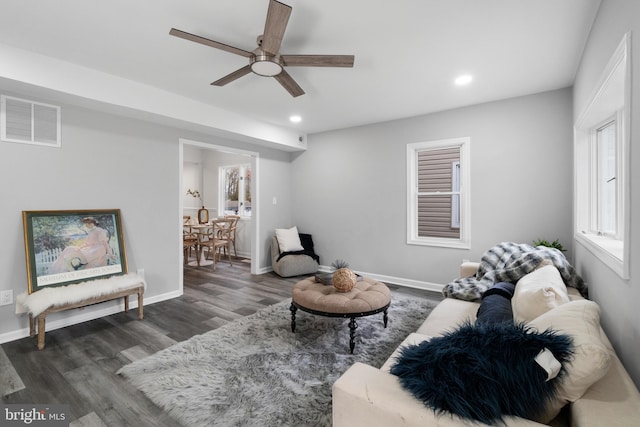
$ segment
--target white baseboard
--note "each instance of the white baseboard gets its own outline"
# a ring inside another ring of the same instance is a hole
[[[119,298],[117,306],[113,304],[99,304],[92,307],[94,309],[74,309],[71,316],[61,319],[46,322],[46,331],[50,331],[69,326],[96,319],[123,311],[123,304]],[[29,336],[29,327],[0,334],[0,344],[24,338]],[[144,306],[178,297],[183,293],[179,291],[175,291],[144,299]],[[138,307],[138,303],[137,298],[130,298],[129,305],[129,311]],[[24,314],[25,318],[28,316]]]
[[[359,275],[370,277],[382,282],[396,285],[406,287],[419,289],[436,292],[442,292],[444,285],[435,283],[420,281],[409,279],[395,277],[366,272],[356,271]]]
[[[353,270],[358,274],[376,279],[377,280],[386,283],[401,286],[419,289],[441,293],[445,285],[440,284],[409,279],[390,276],[382,275],[374,273]],[[322,265],[318,268],[320,272],[332,272],[334,267]]]
[[[237,255],[238,257],[247,258],[251,259],[251,253],[249,252],[241,251],[237,251]]]
[[[259,275],[267,273],[274,271],[273,270],[272,266],[267,266],[269,267],[263,267],[258,269],[258,273]]]

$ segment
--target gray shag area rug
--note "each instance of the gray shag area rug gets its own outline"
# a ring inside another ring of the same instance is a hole
[[[384,329],[382,313],[357,319],[358,325],[354,355],[349,354],[349,319],[320,317],[298,310],[296,317],[296,333],[291,333],[290,301],[281,302],[201,335],[195,336],[148,357],[125,366],[117,371],[184,426],[331,426],[331,386],[354,363],[358,361],[377,367],[381,366],[408,334],[416,330],[438,302],[393,294],[389,314],[388,327]]]

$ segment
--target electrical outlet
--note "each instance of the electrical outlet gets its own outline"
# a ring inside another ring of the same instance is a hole
[[[145,273],[144,269],[140,268],[142,269],[138,269],[137,272],[138,276],[140,276],[144,281],[145,277]]]
[[[7,290],[3,291],[0,291],[0,306],[12,304],[13,300],[13,290]]]

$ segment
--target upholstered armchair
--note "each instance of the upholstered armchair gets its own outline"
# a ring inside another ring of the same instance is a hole
[[[282,251],[277,236],[272,236],[271,249],[271,253],[272,265],[274,272],[283,277],[289,277],[307,274],[313,274],[317,272],[319,267],[319,257],[314,251],[312,235],[300,233],[299,236],[303,250],[287,251]]]

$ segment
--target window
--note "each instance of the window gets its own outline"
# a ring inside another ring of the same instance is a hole
[[[625,279],[629,278],[629,226],[630,222],[629,155],[630,79],[628,53],[630,35],[626,34],[605,69],[588,102],[587,107],[578,117],[575,124],[574,158],[575,178],[575,206],[574,211],[576,228],[575,233],[576,240],[621,277]]]
[[[592,187],[595,192],[592,196],[597,205],[594,217],[595,223],[592,228],[597,234],[613,237],[617,237],[617,185],[616,181],[617,169],[617,142],[616,133],[617,122],[614,120],[607,123],[603,126],[595,130],[595,134],[592,140],[594,147],[596,167],[594,176],[598,183]]]
[[[0,98],[0,119],[1,139],[5,141],[49,146],[54,147],[60,147],[61,143],[60,126],[60,107],[2,95]]]
[[[247,217],[251,216],[251,168],[249,164],[241,165],[228,166],[220,168],[220,182],[222,186],[220,193],[221,197],[220,203],[221,207],[220,211],[225,215],[234,214]]]
[[[458,138],[454,139],[407,144],[408,219],[407,244],[468,248],[470,243],[469,216],[469,138]]]

